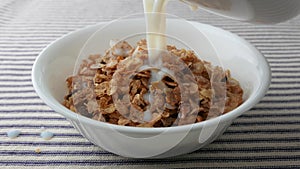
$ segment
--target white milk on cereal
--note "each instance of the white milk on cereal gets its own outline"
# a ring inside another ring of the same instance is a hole
[[[149,63],[151,66],[155,66],[157,68],[161,68],[160,53],[161,51],[165,51],[166,50],[167,42],[165,35],[166,29],[166,16],[164,15],[165,11],[165,8],[167,4],[168,0],[143,0],[144,9],[146,20],[146,28],[147,34],[146,34],[148,53],[148,59]],[[165,73],[159,70],[151,70],[152,74],[150,79],[149,81],[150,85],[154,82],[159,81],[162,79],[165,74]],[[146,121],[150,121],[152,117],[151,113],[148,108],[144,113],[144,120]],[[148,93],[144,95],[145,100],[149,100],[150,106],[153,101],[153,96],[149,93]]]

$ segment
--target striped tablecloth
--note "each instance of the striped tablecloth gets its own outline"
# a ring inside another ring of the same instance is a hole
[[[223,28],[239,35],[247,40],[257,47],[269,61],[272,71],[272,83],[269,91],[262,101],[252,109],[239,117],[221,137],[204,149],[185,155],[168,159],[142,160],[123,158],[102,150],[89,142],[76,131],[64,117],[56,113],[47,106],[43,102],[36,94],[33,88],[31,80],[31,71],[33,63],[38,54],[50,43],[69,32],[104,21],[109,21],[128,14],[142,12],[142,0],[4,0],[0,0],[0,168],[73,168],[192,168],[196,167],[211,168],[231,168],[235,167],[248,168],[300,168],[300,17],[296,18],[285,23],[270,26],[262,25],[254,25],[232,21],[201,11],[193,12],[187,7],[176,1],[172,1],[168,7],[168,12],[189,20],[193,20]],[[55,136],[51,140],[45,141],[39,135],[43,127],[48,131],[53,132]],[[20,136],[14,139],[7,138],[6,132],[13,129],[22,131]],[[40,154],[36,152],[39,148]]]

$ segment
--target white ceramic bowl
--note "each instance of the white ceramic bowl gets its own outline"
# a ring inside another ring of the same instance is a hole
[[[97,30],[102,27],[105,23],[88,27],[65,36],[48,46],[38,57],[33,67],[32,78],[34,87],[37,93],[46,104],[69,120],[80,133],[90,141],[106,150],[122,156],[137,158],[163,158],[187,153],[198,149],[210,143],[223,133],[226,129],[236,118],[259,102],[268,89],[270,82],[270,70],[268,64],[263,56],[251,45],[241,38],[227,31],[207,25],[194,22],[190,22],[195,27],[205,33],[219,53],[221,62],[225,68],[230,69],[233,77],[237,79],[240,83],[245,92],[244,99],[244,103],[232,111],[222,116],[199,123],[182,126],[162,128],[143,128],[120,126],[96,121],[79,115],[69,110],[62,105],[63,98],[67,91],[65,81],[68,76],[72,75],[73,71],[74,65],[82,47],[90,36]],[[181,40],[188,42],[197,41],[197,38],[188,31],[188,27],[184,27],[179,21],[173,19],[171,28],[179,35]],[[129,19],[127,24],[118,25],[116,22],[116,26],[121,27],[123,32],[133,32],[140,31],[131,29],[139,29],[139,22]],[[210,57],[212,55],[211,51],[205,49],[205,44],[201,45],[201,42],[197,42],[203,59],[214,62]],[[105,33],[108,39],[113,39],[117,33],[112,29]],[[94,48],[104,46],[104,49],[108,47],[107,41],[102,44],[96,44]],[[86,51],[94,51],[89,49]]]

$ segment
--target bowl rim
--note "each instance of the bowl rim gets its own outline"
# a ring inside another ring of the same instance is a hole
[[[262,66],[263,77],[266,77],[255,91],[255,95],[252,95],[239,106],[231,111],[214,118],[201,122],[180,126],[147,128],[145,127],[123,126],[94,120],[90,118],[80,115],[68,109],[64,106],[57,100],[53,98],[55,97],[49,98],[47,97],[39,85],[38,82],[40,70],[38,68],[42,59],[44,59],[45,55],[52,46],[58,42],[66,39],[71,38],[75,35],[81,33],[103,26],[109,22],[101,22],[95,25],[91,25],[75,31],[69,33],[59,38],[51,43],[45,48],[42,51],[37,57],[33,65],[31,78],[32,78],[33,87],[40,98],[51,108],[56,112],[62,115],[68,119],[82,123],[92,125],[96,127],[115,129],[115,130],[123,132],[144,133],[148,134],[153,133],[158,133],[166,131],[181,132],[189,130],[192,128],[201,128],[204,126],[210,126],[215,124],[221,121],[230,121],[234,119],[250,109],[259,102],[261,98],[265,95],[269,88],[271,81],[271,70],[269,65],[265,57],[261,53],[261,52],[248,42],[242,38],[228,31],[209,25],[193,21],[188,21],[195,26],[203,26],[216,31],[220,31],[228,35],[233,36],[241,41],[246,45],[252,48],[260,56],[257,56],[258,61]],[[77,120],[79,116],[81,120]]]

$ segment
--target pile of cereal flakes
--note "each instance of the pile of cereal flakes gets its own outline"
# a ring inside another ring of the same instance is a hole
[[[63,105],[73,111],[84,116],[100,121],[118,125],[144,127],[166,127],[182,125],[199,122],[224,114],[238,107],[243,101],[243,91],[239,84],[239,82],[231,77],[229,70],[225,71],[217,66],[213,66],[208,62],[200,60],[193,51],[182,49],[178,49],[174,46],[166,46],[169,53],[183,61],[192,73],[197,86],[189,86],[189,91],[194,91],[200,99],[196,107],[196,111],[192,111],[195,115],[193,119],[177,121],[183,117],[180,110],[186,109],[182,103],[180,88],[176,81],[169,76],[165,75],[160,82],[149,84],[149,80],[151,77],[151,71],[145,70],[139,72],[133,69],[136,73],[132,78],[126,91],[128,91],[128,95],[119,95],[119,99],[114,99],[113,96],[121,87],[117,88],[112,83],[119,83],[122,87],[122,74],[126,74],[124,67],[128,70],[131,69],[129,65],[142,65],[141,61],[147,59],[148,55],[146,40],[140,40],[135,48],[125,41],[121,41],[113,45],[113,47],[106,51],[105,56],[95,55],[90,55],[88,59],[83,61],[80,67],[77,75],[67,78],[68,93],[64,99]],[[157,108],[151,111],[152,116],[149,121],[143,121],[144,112],[149,108],[149,101],[144,97],[151,89],[155,94],[152,104]],[[130,104],[117,104],[113,101],[121,102],[127,99]],[[135,52],[139,52],[139,59],[131,59]],[[225,95],[218,95],[222,89]],[[114,81],[117,75],[118,80]],[[167,63],[168,59],[163,61]],[[121,114],[118,110],[122,110]]]

